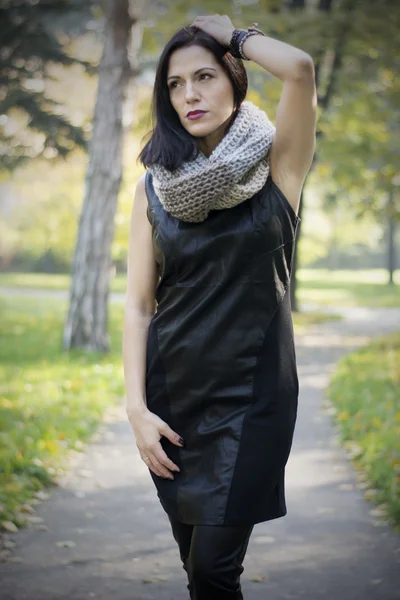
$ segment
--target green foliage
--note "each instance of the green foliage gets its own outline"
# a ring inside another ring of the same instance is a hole
[[[28,273],[0,273],[0,285],[5,286],[49,290],[68,290],[71,283],[70,276],[65,274],[54,274]]]
[[[306,212],[298,247],[301,266],[308,266],[328,255],[330,244],[346,259],[352,261],[352,250],[366,248],[365,253],[383,252],[376,242],[372,243],[371,230],[375,236],[376,222],[383,222],[387,199],[387,188],[396,184],[395,166],[398,162],[397,136],[399,89],[396,74],[399,53],[393,51],[398,36],[399,8],[386,3],[332,2],[332,10],[326,13],[316,10],[283,10],[284,3],[271,0],[244,2],[207,1],[195,4],[181,0],[174,2],[157,2],[157,10],[149,10],[146,17],[141,58],[143,67],[154,66],[163,45],[179,27],[190,24],[197,14],[229,14],[235,27],[246,27],[255,20],[268,35],[296,45],[312,55],[318,70],[319,118],[316,168],[308,181],[304,201]],[[30,269],[48,256],[55,256],[55,263],[70,264],[83,195],[86,158],[82,152],[77,152],[48,168],[48,160],[35,160],[14,172],[10,187],[14,196],[7,219],[0,222],[1,253],[5,256],[4,263],[19,253],[21,267],[30,254]],[[46,97],[51,98],[47,108],[58,107],[64,119],[80,126],[89,134],[95,95],[95,81],[68,58],[79,55],[79,45],[87,47],[88,41],[81,26],[73,48],[69,37],[67,63],[47,66]],[[135,163],[142,138],[150,129],[149,114],[151,86],[142,84],[135,89],[134,125],[126,138],[124,179],[120,191],[111,258],[123,266],[127,253],[130,214],[136,182],[143,169]],[[248,97],[261,106],[274,123],[283,83],[250,61],[245,63],[249,79]],[[29,117],[24,121],[22,109],[10,108],[9,117],[20,123],[20,130],[10,146],[10,153],[24,151],[23,146],[30,147],[32,140],[27,134]],[[334,230],[319,226],[319,217],[311,204],[311,196],[315,193],[326,202],[326,220],[330,221],[335,206],[342,208]],[[41,7],[59,16],[64,11],[66,22],[81,2],[77,0],[59,2],[42,0],[30,10],[41,11]],[[58,26],[49,32],[63,52],[65,35]],[[337,73],[331,80],[331,64],[339,50],[343,57]],[[42,59],[32,76],[36,82],[44,80],[45,64]],[[92,54],[101,54],[100,39],[91,39]],[[398,192],[394,199],[394,218],[400,214]],[[53,156],[53,148],[44,148],[41,139],[39,146],[44,155]],[[340,45],[343,28],[349,24],[351,30]],[[356,218],[359,212],[370,215],[367,223]],[[348,15],[350,5],[355,5],[352,19]],[[47,31],[44,22],[32,23]],[[102,13],[97,13],[96,17],[100,29]],[[331,88],[330,102],[324,101]],[[24,7],[28,0],[23,0],[17,5]],[[27,39],[27,49],[35,45]]]
[[[380,505],[381,513],[400,531],[400,345],[400,331],[390,336],[381,339],[357,352],[346,357],[341,361],[330,383],[328,392],[336,410],[336,420],[341,432],[342,440],[353,458],[355,467],[365,474],[369,487],[366,496]]]
[[[50,169],[47,161],[43,159],[27,164],[25,168],[20,170],[19,175],[13,186],[13,191],[18,199],[10,208],[7,225],[9,230],[15,233],[14,238],[7,245],[7,250],[11,255],[17,252],[19,256],[31,255],[32,263],[50,251],[63,262],[69,265],[72,257],[82,198],[82,190],[84,183],[84,159],[82,151],[72,156],[65,162],[59,164]]]
[[[397,75],[400,65],[400,49],[398,33],[400,25],[400,4],[386,1],[378,3],[370,1],[355,4],[350,30],[345,43],[340,50],[342,59],[328,110],[321,112],[318,127],[319,132],[317,174],[325,186],[327,196],[331,191],[335,202],[351,205],[356,208],[359,214],[370,213],[381,219],[387,214],[387,193],[391,188],[395,188],[394,196],[395,208],[390,210],[393,218],[400,218],[400,200],[398,171],[399,153],[400,114],[398,110],[400,99],[400,85]]]
[[[381,219],[386,210],[386,192],[392,185],[399,186],[396,167],[398,163],[399,112],[400,90],[397,75],[399,67],[399,47],[400,5],[387,0],[377,3],[372,0],[361,2],[354,0],[339,3],[332,0],[331,10],[285,10],[282,3],[268,0],[249,2],[204,1],[196,5],[189,5],[183,0],[162,4],[157,18],[153,14],[144,35],[144,51],[157,53],[178,28],[188,24],[198,15],[215,13],[228,14],[236,27],[245,27],[254,20],[269,35],[303,49],[313,57],[316,66],[319,98],[318,115],[317,173],[326,190],[335,194],[335,201],[351,204],[361,213],[369,211]],[[251,63],[246,63],[251,83],[251,92],[257,92],[259,103],[273,119],[281,89],[280,83]],[[400,215],[400,193],[394,198],[398,208],[393,216]]]
[[[96,430],[106,407],[116,404],[124,394],[123,371],[121,357],[122,307],[112,307],[110,324],[112,349],[108,355],[90,355],[77,351],[66,352],[62,350],[62,330],[66,308],[65,301],[29,300],[17,298],[0,298],[0,333],[2,341],[0,349],[0,379],[2,383],[0,391],[0,522],[11,520],[18,525],[23,525],[23,516],[20,512],[21,505],[29,500],[33,493],[54,482],[66,466],[69,450],[79,451]]]
[[[0,60],[0,113],[1,117],[0,132],[0,142],[3,152],[1,168],[6,171],[14,169],[26,160],[35,157],[55,158],[67,156],[77,146],[86,148],[86,139],[81,127],[75,125],[59,111],[59,105],[46,94],[44,88],[46,78],[51,78],[48,69],[49,65],[57,65],[70,66],[78,63],[89,69],[92,65],[68,54],[60,40],[61,33],[52,20],[61,14],[76,10],[78,5],[67,0],[39,0],[35,2],[24,0],[13,2],[3,0],[0,5],[0,41],[2,49]]]
[[[298,276],[298,298],[300,303],[335,306],[400,307],[400,271],[396,271],[395,278],[397,285],[387,285],[387,275],[383,269],[353,271],[349,270],[307,269],[299,269]]]
[[[123,324],[123,307],[112,305],[111,310],[111,352],[106,356],[99,354],[88,354],[75,350],[67,352],[62,350],[62,330],[67,302],[56,300],[0,297],[0,333],[2,340],[0,351],[0,378],[2,382],[0,390],[0,524],[10,520],[18,526],[24,526],[24,515],[20,507],[29,501],[34,493],[46,486],[57,484],[57,479],[68,467],[69,452],[82,450],[84,442],[89,442],[100,422],[106,408],[117,404],[125,392],[121,351],[121,344]],[[326,315],[295,315],[295,327],[301,327],[330,318]]]

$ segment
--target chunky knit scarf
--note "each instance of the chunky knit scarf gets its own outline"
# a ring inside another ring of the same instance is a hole
[[[194,160],[184,162],[177,170],[170,171],[158,164],[149,166],[148,170],[152,173],[154,190],[165,210],[178,219],[191,222],[203,222],[211,210],[219,210],[233,207],[251,197],[263,187],[269,175],[269,153],[275,129],[265,112],[248,100],[242,102],[234,121],[223,138],[208,158],[201,151]]]

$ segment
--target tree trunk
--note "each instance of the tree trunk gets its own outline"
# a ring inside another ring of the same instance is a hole
[[[298,288],[297,273],[299,264],[298,255],[298,244],[301,233],[301,222],[300,220],[297,230],[296,241],[293,260],[291,280],[290,291],[292,312],[293,311],[299,312],[299,305],[297,297],[297,286]],[[305,8],[305,0],[288,0],[287,7],[290,10],[297,10]],[[326,48],[321,48],[318,58],[315,65],[315,71],[316,87],[318,88],[320,63]],[[332,0],[319,0],[318,7],[318,11],[330,12]],[[300,201],[299,212],[298,214],[301,220],[303,214],[304,192],[307,180],[306,176],[301,194]],[[314,155],[313,164],[316,158]]]
[[[393,189],[391,189],[388,194],[388,208],[387,212],[388,216],[388,226],[387,230],[388,234],[387,241],[387,267],[389,275],[388,281],[389,285],[394,285],[394,272],[396,267],[395,262],[395,230],[394,199]]]
[[[300,237],[301,221],[299,221],[297,229],[296,240],[293,259],[292,272],[290,288],[291,303],[291,307],[292,311],[299,312],[299,306],[297,294],[297,271],[299,263],[298,256],[298,241]],[[301,220],[303,212],[303,196],[304,186],[301,194],[298,215]]]
[[[89,161],[85,183],[85,192],[72,268],[72,282],[70,294],[70,304],[65,326],[63,344],[65,349],[76,347],[91,351],[105,352],[109,350],[108,321],[108,300],[111,265],[111,246],[114,233],[114,221],[122,173],[123,128],[122,117],[123,106],[128,83],[131,76],[137,74],[131,66],[132,60],[128,50],[132,48],[131,39],[133,28],[139,20],[128,0],[106,0],[106,19],[104,48],[99,67],[98,89],[94,113],[92,138],[89,147]]]
[[[353,12],[356,8],[357,0],[344,0],[340,7],[347,16],[346,24],[342,27],[336,40],[333,49],[327,48],[323,45],[315,57],[315,76],[317,91],[319,86],[321,66],[324,57],[327,51],[333,51],[334,58],[324,96],[318,95],[318,103],[319,107],[322,112],[327,111],[332,98],[337,84],[338,77],[342,64],[345,44],[350,34],[354,23]],[[297,292],[297,269],[299,264],[298,257],[298,253],[296,249],[293,264],[290,289],[291,293],[291,303],[293,311],[298,311]],[[332,10],[332,0],[318,0],[317,7],[317,11],[328,13]],[[307,181],[317,160],[317,152],[316,150],[310,170],[305,179],[301,196],[299,212],[300,218],[302,214],[303,198]],[[287,0],[287,8],[290,10],[301,9],[305,7],[304,0]],[[299,242],[301,233],[301,223],[299,223],[297,237],[296,248]],[[321,137],[322,133],[317,127],[316,138]]]

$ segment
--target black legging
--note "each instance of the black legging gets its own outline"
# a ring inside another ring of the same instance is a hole
[[[171,524],[173,535],[178,545],[183,566],[188,576],[190,596],[190,600],[243,600],[240,582],[240,576],[244,569],[242,565],[254,525],[236,526],[187,525],[173,519],[168,515]]]

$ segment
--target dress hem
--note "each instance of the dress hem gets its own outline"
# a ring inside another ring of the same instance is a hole
[[[161,505],[164,511],[169,517],[184,524],[193,526],[197,525],[212,526],[238,526],[253,525],[264,522],[281,518],[287,515],[287,509],[283,509],[275,513],[271,513],[269,516],[261,517],[257,519],[251,519],[247,521],[230,519],[223,521],[220,519],[206,519],[199,521],[195,519],[183,519],[174,513],[173,512],[165,510],[161,503]]]

